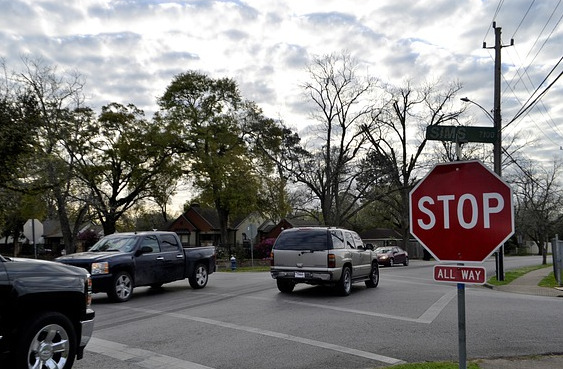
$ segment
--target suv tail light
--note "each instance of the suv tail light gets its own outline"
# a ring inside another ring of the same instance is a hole
[[[273,266],[274,266],[274,253],[272,250],[270,253],[270,265]]]
[[[327,256],[327,262],[328,268],[335,268],[336,266],[336,258],[334,254],[329,253]]]

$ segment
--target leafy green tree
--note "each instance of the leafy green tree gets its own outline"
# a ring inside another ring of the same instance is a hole
[[[10,118],[18,123],[20,131],[28,130],[33,137],[22,138],[23,147],[27,154],[14,157],[12,164],[17,168],[18,177],[3,183],[12,189],[24,193],[32,193],[43,192],[55,201],[48,201],[47,204],[54,204],[56,217],[60,221],[63,240],[67,251],[72,251],[77,228],[81,219],[72,220],[69,215],[77,205],[73,200],[72,193],[74,186],[72,164],[64,145],[75,121],[73,114],[74,110],[83,104],[83,81],[77,73],[59,73],[55,67],[47,65],[41,60],[24,57],[22,71],[7,72],[5,65],[2,84],[10,106]]]
[[[151,198],[157,190],[163,192],[162,186],[168,186],[170,178],[179,177],[179,172],[175,160],[174,151],[170,144],[174,139],[173,133],[160,122],[145,119],[144,112],[133,105],[124,106],[116,102],[103,107],[98,119],[93,119],[91,110],[82,111],[84,123],[69,144],[72,155],[76,174],[82,183],[86,197],[81,199],[89,204],[103,227],[105,235],[115,233],[118,221],[124,214],[141,200]]]
[[[159,118],[165,120],[176,127],[179,135],[179,151],[183,153],[183,171],[189,175],[194,186],[199,192],[197,196],[207,203],[212,203],[218,212],[221,232],[221,241],[224,245],[227,241],[227,230],[231,217],[236,214],[245,214],[257,208],[257,200],[262,181],[255,168],[264,163],[254,146],[257,134],[252,134],[250,126],[260,130],[262,125],[256,122],[268,122],[254,103],[244,100],[235,81],[228,78],[214,79],[204,74],[192,70],[175,76],[159,100],[160,109]]]

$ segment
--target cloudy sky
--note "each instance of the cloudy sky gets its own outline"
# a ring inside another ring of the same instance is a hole
[[[458,97],[466,96],[490,110],[493,105],[493,73],[494,51],[482,47],[494,45],[493,20],[502,30],[503,45],[508,45],[513,37],[516,45],[502,49],[503,68],[502,105],[503,122],[509,122],[521,107],[553,83],[534,109],[505,128],[505,132],[534,135],[539,142],[533,149],[544,156],[563,155],[563,112],[561,83],[556,80],[563,69],[558,63],[563,55],[563,5],[560,0],[278,0],[120,0],[0,0],[0,55],[13,70],[21,67],[21,56],[39,57],[63,70],[74,69],[86,78],[87,105],[97,109],[110,102],[132,103],[145,110],[150,117],[155,110],[155,101],[176,74],[190,70],[202,71],[215,78],[230,77],[237,81],[245,98],[256,101],[270,117],[282,119],[291,126],[302,127],[308,123],[299,86],[306,78],[305,67],[313,55],[323,55],[346,50],[368,66],[371,74],[383,81],[399,84],[408,79],[422,83],[426,80],[459,81],[465,86]],[[488,118],[475,106],[468,110],[474,122],[489,126]]]

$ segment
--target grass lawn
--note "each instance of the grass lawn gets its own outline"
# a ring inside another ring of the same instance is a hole
[[[505,272],[505,281],[498,281],[496,276],[489,279],[488,282],[489,284],[498,286],[508,284],[517,278],[522,276],[525,274],[535,270],[550,267],[552,267],[551,263],[546,265],[541,265],[525,267],[515,269]],[[553,272],[551,275],[553,279]]]
[[[544,287],[549,287],[553,288],[558,286],[554,273],[555,272],[551,272],[550,274],[540,281],[539,286]]]

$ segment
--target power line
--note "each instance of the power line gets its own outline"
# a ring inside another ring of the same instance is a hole
[[[520,22],[513,34],[514,35],[510,38],[514,39],[516,34],[526,18],[535,2],[535,0],[532,0],[532,1],[526,12]]]
[[[552,83],[551,83],[532,101],[529,105],[522,107],[516,115],[506,124],[504,128],[508,126],[537,104],[537,103],[557,81],[563,74],[563,71],[559,73],[559,74]],[[533,95],[527,100],[529,101]]]

